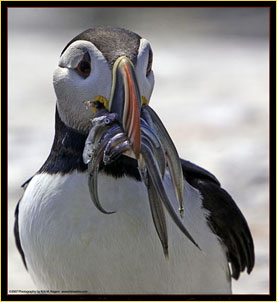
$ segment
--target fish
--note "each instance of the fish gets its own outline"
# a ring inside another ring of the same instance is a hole
[[[154,155],[157,160],[162,176],[163,179],[165,174],[166,168],[166,156],[164,148],[159,139],[149,125],[141,118],[141,130],[142,136],[146,137],[150,140],[153,147],[152,150],[153,148]]]
[[[88,185],[91,199],[99,211],[105,214],[111,214],[116,212],[114,211],[106,211],[102,206],[99,200],[98,195],[98,178],[99,166],[103,158],[104,152],[106,146],[113,137],[122,132],[120,126],[115,123],[117,120],[117,115],[113,113],[109,113],[105,110],[101,110],[91,121],[91,128],[88,136],[86,140],[85,145],[83,152],[83,160],[85,164],[88,164]]]
[[[118,158],[121,154],[130,149],[130,144],[128,140],[126,135],[124,133],[120,132],[112,137],[107,144],[104,151],[103,161],[105,165],[108,165],[109,164]]]
[[[169,171],[177,199],[179,203],[179,213],[183,214],[183,178],[180,160],[176,149],[164,126],[155,112],[149,105],[143,105],[141,109],[140,126],[141,124],[141,152],[137,161],[140,175],[147,189],[150,208],[152,218],[156,231],[161,243],[165,257],[168,257],[168,237],[165,208],[172,219],[177,226],[194,245],[200,248],[184,225],[181,219],[177,214],[168,197],[163,182],[167,165]],[[110,164],[118,158],[122,154],[128,151],[132,153],[132,146],[128,140],[128,137],[118,119],[116,114],[110,113],[106,110],[102,110],[91,120],[91,128],[88,136],[86,140],[83,152],[83,160],[88,166],[88,184],[91,199],[99,211],[105,214],[113,214],[117,211],[108,211],[102,207],[98,194],[98,176],[100,163],[103,161],[104,165]]]
[[[179,211],[182,218],[184,215],[184,200],[183,202],[184,186],[182,168],[180,159],[177,150],[166,129],[160,119],[156,113],[148,104],[143,105],[141,110],[143,115],[145,115],[150,119],[152,120],[153,129],[154,129],[161,142],[161,143],[165,150],[167,162],[176,197],[179,203]]]
[[[146,165],[150,180],[148,180],[148,185],[150,185],[152,181],[153,183],[152,187],[154,191],[154,196],[157,196],[163,204],[171,217],[177,226],[186,236],[196,247],[200,248],[184,225],[179,217],[176,213],[167,195],[162,181],[157,163],[154,157],[150,147],[142,140],[141,147],[141,153]]]
[[[108,126],[113,124],[117,119],[117,114],[115,113],[109,113],[105,110],[101,110],[95,115],[93,119],[91,119],[91,128],[88,136],[85,142],[85,146],[83,152],[83,163],[88,164],[92,159],[93,158],[97,148],[97,145],[102,136],[107,129]]]

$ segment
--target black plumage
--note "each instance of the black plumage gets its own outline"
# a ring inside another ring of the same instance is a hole
[[[44,173],[53,174],[60,173],[63,175],[74,171],[83,172],[87,171],[87,164],[84,164],[82,155],[85,145],[85,143],[88,133],[83,133],[67,126],[65,124],[60,118],[58,111],[56,109],[55,130],[55,135],[53,144],[49,156],[37,173]],[[118,159],[108,165],[104,165],[103,160],[100,164],[99,170],[104,170],[106,174],[116,177],[129,176],[141,182],[141,178],[137,166],[138,166],[137,161],[129,157],[122,155],[120,155]]]
[[[208,222],[212,230],[218,237],[226,248],[227,259],[231,265],[232,273],[233,278],[238,279],[242,270],[243,272],[246,267],[249,274],[252,270],[255,262],[254,245],[252,237],[247,223],[243,215],[230,195],[222,188],[216,178],[209,172],[187,161],[182,160],[182,166],[184,177],[192,186],[200,191],[203,199],[203,207],[209,211]]]
[[[141,37],[137,34],[125,29],[112,27],[106,26],[108,27],[95,27],[87,30],[78,35],[71,40],[66,46],[63,50],[61,54],[63,54],[68,47],[70,45],[74,42],[79,40],[83,40],[92,42],[96,47],[103,55],[105,57],[111,68],[118,57],[123,56],[127,56],[135,66]]]
[[[19,207],[20,199],[19,202],[17,204],[15,211],[15,217],[14,230],[14,234],[15,238],[16,246],[20,254],[25,267],[27,270],[27,266],[25,257],[21,244],[19,233],[19,226],[18,217]]]

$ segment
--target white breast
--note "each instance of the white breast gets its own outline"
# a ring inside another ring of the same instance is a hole
[[[116,210],[116,214],[106,215],[98,211],[90,199],[88,189],[86,173],[75,172],[64,175],[52,175],[44,174],[36,175],[29,184],[20,203],[19,216],[20,237],[30,274],[39,289],[78,291],[87,291],[94,294],[165,294],[230,293],[231,289],[229,271],[225,253],[217,238],[208,228],[199,193],[186,183],[184,192],[185,210],[184,223],[201,249],[194,246],[167,217],[169,244],[169,260],[164,257],[162,248],[153,224],[145,186],[140,182],[125,177],[118,179],[99,173],[99,198],[104,208],[109,211]],[[170,182],[167,176],[168,194],[178,208]]]

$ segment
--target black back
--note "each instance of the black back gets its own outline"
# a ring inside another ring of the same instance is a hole
[[[63,53],[67,49],[69,45],[76,41],[81,40],[89,41],[93,43],[100,51],[104,56],[111,67],[118,57],[122,56],[126,56],[132,61],[135,66],[136,62],[141,37],[137,34],[130,31],[122,28],[111,27],[97,27],[91,28],[85,31],[78,35],[69,42],[62,52]]]
[[[242,271],[246,268],[248,273],[252,271],[255,259],[253,240],[247,223],[243,215],[232,198],[220,185],[216,178],[209,172],[185,160],[181,160],[184,177],[192,186],[200,191],[203,199],[203,207],[209,211],[208,223],[213,231],[221,240],[227,250],[226,254],[227,258],[231,265],[233,278],[238,279]]]

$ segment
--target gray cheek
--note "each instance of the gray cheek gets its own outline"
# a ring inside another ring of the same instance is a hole
[[[94,71],[87,79],[81,78],[75,70],[59,67],[55,71],[53,77],[53,82],[56,95],[58,108],[61,119],[69,126],[82,131],[86,131],[90,126],[90,119],[94,116],[91,108],[86,108],[85,101],[92,100],[98,95],[103,96],[107,99],[109,98],[111,83],[111,72],[108,70],[100,72],[96,67]]]
[[[53,78],[53,82],[54,88],[57,98],[58,103],[62,106],[67,107],[76,107],[80,94],[79,90],[82,91],[76,84],[77,83],[76,79],[76,75],[75,71],[65,68],[60,68],[60,67],[55,70]]]
[[[69,83],[70,82],[69,75],[69,71],[67,68],[63,68],[59,67],[54,71],[53,78],[53,84],[57,99],[63,99],[70,86]]]
[[[150,96],[151,97],[154,86],[155,81],[154,78],[154,73],[152,70],[148,77],[147,82],[148,80],[148,88],[149,86],[147,93],[148,91],[148,96],[145,96],[149,99],[147,100],[150,100]]]
[[[86,109],[85,105],[82,102],[78,103],[78,101],[74,104],[72,105],[70,101],[66,99],[63,99],[63,101],[59,100],[57,100],[57,105],[58,111],[63,122],[68,126],[83,132],[87,132],[89,129],[91,125],[90,119],[93,117],[93,113],[91,109]]]
[[[82,93],[82,87],[76,87],[76,84],[78,81],[76,73],[72,70],[65,68],[58,67],[55,71],[53,77],[53,83],[55,91],[57,98],[57,107],[61,118],[66,125],[70,127],[82,130],[87,128],[89,124],[89,120],[93,113],[86,110],[86,105],[82,102],[85,100],[85,96]]]
[[[142,96],[146,97],[149,102],[153,89],[154,83],[154,75],[152,70],[148,77],[140,75],[138,78],[139,87],[140,87],[141,96]]]

